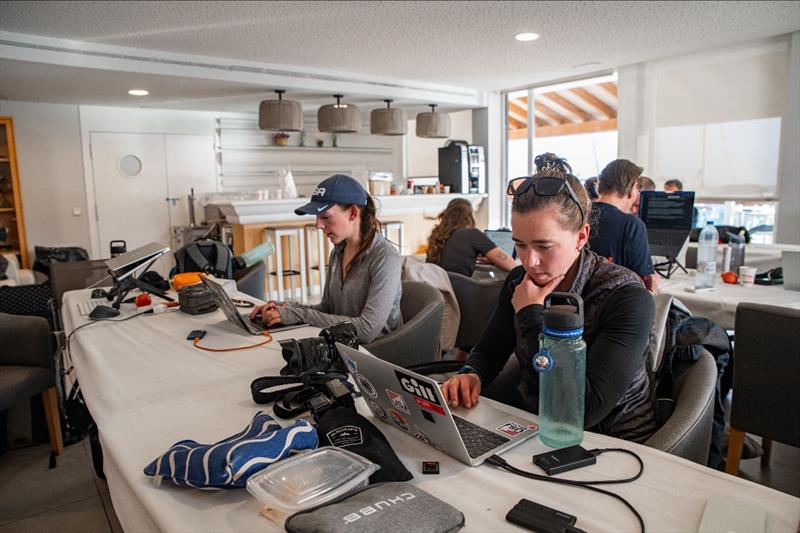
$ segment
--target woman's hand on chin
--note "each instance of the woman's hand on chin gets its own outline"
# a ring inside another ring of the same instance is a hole
[[[512,299],[512,304],[516,313],[529,305],[537,304],[542,305],[547,295],[553,292],[565,277],[564,274],[554,277],[543,286],[540,287],[535,284],[527,271],[522,281],[516,287]]]

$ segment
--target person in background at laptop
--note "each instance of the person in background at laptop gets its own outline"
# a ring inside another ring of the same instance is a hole
[[[400,326],[402,322],[400,308],[402,263],[399,253],[381,234],[374,201],[362,186],[354,178],[343,175],[334,175],[321,182],[315,189],[309,203],[295,210],[297,215],[316,215],[316,225],[334,245],[331,255],[321,302],[315,305],[303,305],[291,302],[282,303],[271,301],[252,310],[251,320],[260,314],[263,322],[267,327],[305,323],[318,327],[325,327],[344,321],[353,322],[360,343],[368,343]]]
[[[638,180],[639,188],[639,194],[633,204],[631,208],[631,213],[635,216],[639,216],[639,210],[641,195],[642,191],[656,191],[656,186],[655,182],[651,179],[645,176],[641,176]]]
[[[683,191],[683,185],[680,179],[670,179],[664,182],[664,192],[676,192]],[[691,221],[692,228],[697,228],[697,221],[699,216],[699,212],[697,208],[693,206],[692,217],[692,223]]]
[[[632,270],[640,276],[648,289],[655,291],[655,272],[652,260],[645,226],[642,220],[631,214],[632,206],[638,202],[640,190],[639,179],[643,169],[628,160],[618,159],[608,164],[601,173],[599,180],[600,199],[593,204],[594,218],[589,244],[592,250],[613,262]]]
[[[642,443],[656,431],[655,413],[646,365],[650,358],[649,336],[653,325],[654,302],[639,276],[627,269],[608,261],[588,248],[590,227],[587,221],[592,204],[577,178],[557,169],[561,165],[554,163],[531,177],[512,180],[507,191],[512,195],[512,233],[522,265],[510,271],[502,288],[493,314],[482,336],[457,375],[442,385],[443,395],[452,406],[472,407],[477,402],[479,393],[496,378],[512,353],[518,358],[520,368],[519,385],[515,388],[511,403],[530,412],[538,413],[539,386],[538,373],[531,368],[531,356],[539,351],[539,335],[542,331],[545,296],[555,291],[579,294],[584,302],[584,340],[587,344],[585,394],[585,427],[589,430]]]
[[[450,201],[446,207],[438,216],[439,223],[433,228],[427,242],[426,262],[436,264],[445,270],[471,277],[475,269],[476,261],[482,257],[489,263],[507,272],[516,266],[514,260],[483,233],[475,227],[472,205],[466,199],[457,198]]]

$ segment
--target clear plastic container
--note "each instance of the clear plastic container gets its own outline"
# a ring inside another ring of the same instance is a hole
[[[340,448],[330,447],[322,447],[281,461],[247,479],[247,491],[264,504],[263,515],[279,523],[293,513],[319,505],[337,498],[367,485],[369,476],[381,467],[356,454]]]

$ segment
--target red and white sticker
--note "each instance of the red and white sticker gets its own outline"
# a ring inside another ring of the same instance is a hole
[[[530,428],[518,423],[513,421],[509,421],[497,428],[497,430],[510,436],[514,437],[524,432]]]
[[[402,395],[388,389],[385,389],[386,393],[392,404],[394,408],[407,414],[410,415],[411,413],[409,409],[402,396]]]
[[[433,403],[429,401],[416,396],[414,396],[414,400],[421,409],[424,409],[443,415],[445,414],[444,408],[441,406]]]
[[[411,431],[409,425],[405,418],[393,409],[389,409],[389,416],[392,421],[396,426],[407,432]]]

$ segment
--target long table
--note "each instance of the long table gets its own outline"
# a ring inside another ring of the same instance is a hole
[[[275,341],[265,346],[237,352],[214,353],[198,350],[184,337],[193,328],[209,331],[202,343],[212,347],[228,347],[256,341],[243,336],[217,312],[197,317],[171,310],[165,314],[145,315],[118,323],[100,322],[76,331],[71,340],[71,356],[88,406],[98,426],[104,454],[104,468],[115,510],[125,531],[276,531],[280,528],[259,515],[260,504],[244,490],[203,491],[178,487],[164,481],[159,488],[141,470],[178,440],[191,439],[201,442],[214,442],[242,430],[257,410],[269,410],[252,402],[248,385],[257,376],[276,374],[283,365],[277,340],[315,336],[319,330],[311,327],[275,334]],[[522,496],[578,516],[577,526],[588,531],[638,531],[636,518],[616,500],[586,490],[520,478],[488,465],[470,468],[375,420],[359,398],[357,409],[379,427],[414,477],[413,483],[459,509],[466,515],[465,531],[511,531],[520,529],[504,520],[505,514]],[[583,445],[588,448],[624,447],[640,454],[646,467],[641,478],[633,483],[605,487],[627,498],[642,514],[648,531],[697,531],[708,496],[719,495],[761,506],[769,513],[769,531],[796,531],[800,516],[800,499],[681,459],[651,448],[588,432]],[[638,469],[633,459],[621,454],[603,454],[595,465],[562,476],[569,479],[607,479],[627,477]],[[503,454],[510,464],[532,470],[531,455],[548,450],[536,437]],[[89,299],[88,290],[66,293],[62,310],[67,333],[87,321],[77,313],[76,304]],[[441,474],[421,476],[422,460],[440,460]]]
[[[727,330],[735,330],[735,314],[739,303],[746,302],[758,303],[800,309],[800,291],[785,290],[782,285],[769,286],[759,285],[748,287],[723,283],[721,279],[717,279],[713,291],[695,293],[687,291],[687,287],[693,287],[694,279],[694,271],[690,270],[688,275],[679,271],[673,274],[670,279],[658,279],[658,291],[671,295],[680,300],[689,308],[693,315],[705,317],[715,321]]]

